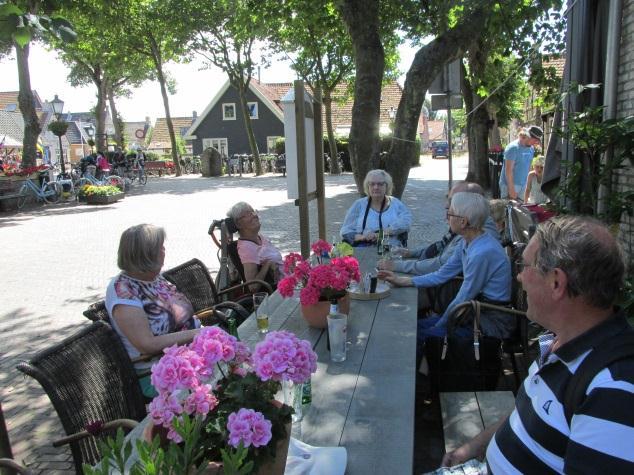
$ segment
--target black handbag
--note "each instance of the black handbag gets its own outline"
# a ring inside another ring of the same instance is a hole
[[[479,302],[474,301],[474,305],[463,308],[453,314],[448,323],[447,336],[443,337],[430,337],[425,340],[425,353],[430,370],[429,375],[432,388],[439,392],[462,391],[495,390],[501,373],[501,348],[502,340],[481,335],[480,327],[480,309]],[[452,335],[455,328],[472,324],[473,338],[460,338]]]

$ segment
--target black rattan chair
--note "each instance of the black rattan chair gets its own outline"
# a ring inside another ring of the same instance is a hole
[[[94,465],[101,459],[97,440],[113,429],[110,423],[117,420],[129,428],[146,416],[143,396],[131,361],[118,336],[110,326],[103,322],[94,322],[69,337],[38,353],[31,360],[18,364],[17,369],[37,380],[48,395],[68,437],[54,443],[54,447],[70,443],[77,473],[82,473],[82,463]]]
[[[108,323],[110,318],[107,310],[105,304],[105,300],[101,300],[94,303],[89,306],[88,309],[83,312],[83,315],[90,320],[94,322],[98,321],[102,321]]]
[[[192,303],[195,313],[200,314],[208,313],[210,310],[231,311],[235,312],[239,324],[247,318],[251,312],[246,304],[249,299],[245,301],[245,305],[229,300],[224,300],[225,296],[240,288],[248,288],[248,283],[243,283],[223,290],[219,292],[216,287],[205,265],[199,260],[194,258],[178,266],[163,272],[163,276],[177,287]],[[211,316],[201,322],[206,325],[225,324],[223,315],[213,311]],[[269,294],[272,293],[272,288],[262,280],[257,282],[262,284]]]

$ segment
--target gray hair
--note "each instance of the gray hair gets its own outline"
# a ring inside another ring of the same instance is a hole
[[[239,218],[248,210],[253,209],[252,206],[245,202],[239,202],[234,204],[227,213],[227,217],[232,218],[235,224]]]
[[[366,195],[369,195],[369,182],[372,177],[378,177],[386,183],[386,195],[391,195],[393,190],[393,181],[391,175],[384,170],[380,169],[374,169],[367,172],[363,185],[363,189]]]
[[[460,192],[453,194],[450,207],[456,215],[466,218],[471,228],[478,229],[482,229],[486,220],[489,216],[490,212],[488,201],[480,194],[468,192]]]
[[[464,192],[475,193],[479,194],[483,196],[485,195],[484,189],[478,184],[474,182],[464,181],[460,181],[453,186],[451,190],[452,194],[460,192]]]
[[[160,272],[162,263],[158,261],[160,253],[165,240],[165,232],[163,228],[150,224],[140,224],[126,229],[121,236],[118,251],[117,266],[124,271],[130,273]]]
[[[535,266],[544,273],[556,268],[561,269],[567,276],[567,292],[570,297],[582,296],[586,303],[596,308],[606,309],[614,304],[624,283],[625,261],[622,249],[604,224],[593,218],[568,215],[554,217],[538,226],[535,238],[539,244]]]
[[[490,211],[491,216],[494,222],[501,223],[505,221],[506,215],[506,209],[508,204],[508,200],[502,199],[493,199],[489,201]]]

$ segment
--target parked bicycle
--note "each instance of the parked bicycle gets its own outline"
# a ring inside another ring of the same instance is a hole
[[[145,171],[144,160],[140,160],[135,157],[131,163],[129,162],[124,165],[117,166],[114,170],[114,175],[110,175],[110,177],[117,176],[121,178],[127,183],[132,184],[137,180],[141,185],[145,185],[147,182],[147,175]]]
[[[21,187],[19,191],[17,203],[18,209],[21,209],[27,201],[29,197],[34,197],[37,201],[41,201],[47,203],[54,203],[59,200],[61,193],[61,186],[56,182],[50,182],[45,178],[42,182],[41,186],[36,185],[29,177]]]

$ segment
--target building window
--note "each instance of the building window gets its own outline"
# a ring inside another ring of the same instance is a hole
[[[275,144],[277,140],[281,138],[282,137],[276,136],[267,136],[267,153],[271,154],[276,152],[275,151]]]
[[[202,138],[203,151],[210,147],[215,149],[224,157],[228,157],[228,142],[227,138]]]
[[[235,103],[222,103],[222,108],[223,120],[236,120],[236,110]]]
[[[256,102],[248,102],[247,105],[251,119],[258,119],[258,103]]]

